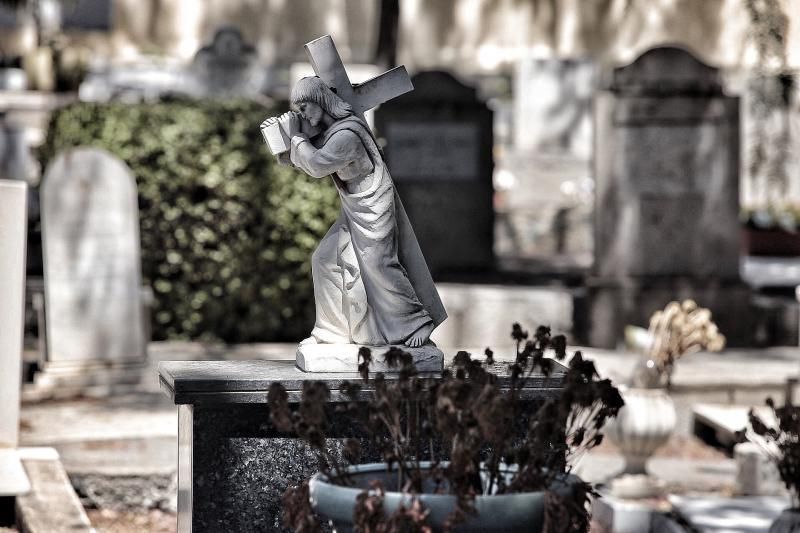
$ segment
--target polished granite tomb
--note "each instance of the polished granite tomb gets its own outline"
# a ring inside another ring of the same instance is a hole
[[[299,370],[293,358],[284,360],[220,361],[165,361],[158,364],[161,389],[178,405],[179,426],[178,431],[178,533],[231,531],[242,532],[284,531],[281,525],[281,496],[285,488],[313,475],[318,470],[312,450],[303,441],[277,431],[270,423],[267,402],[267,393],[272,383],[279,382],[286,388],[291,402],[298,402],[305,381],[324,381],[331,391],[330,448],[336,454],[344,438],[364,438],[357,425],[345,414],[333,413],[336,403],[344,400],[338,391],[343,381],[360,381],[356,373],[306,373]],[[533,374],[524,391],[525,400],[535,403],[560,391],[564,368],[556,363],[556,371],[549,377]],[[367,446],[364,461],[379,460]],[[497,370],[501,372],[506,364],[498,363]],[[368,384],[364,389],[365,395],[370,393]]]

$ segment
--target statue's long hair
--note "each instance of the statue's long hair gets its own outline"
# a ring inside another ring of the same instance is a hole
[[[296,83],[291,92],[290,99],[292,106],[295,108],[303,102],[312,102],[318,105],[336,120],[344,118],[353,114],[352,106],[337,95],[318,77],[304,77]]]

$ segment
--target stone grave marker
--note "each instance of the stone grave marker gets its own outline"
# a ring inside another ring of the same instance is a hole
[[[63,15],[62,24],[65,29],[88,31],[110,31],[113,27],[113,0],[79,0],[79,1],[61,5],[62,17]]]
[[[592,127],[591,104],[596,84],[596,65],[592,60],[524,58],[515,65],[514,78],[514,103],[513,140],[515,149],[527,152],[567,155],[583,160],[591,158],[592,144]]]
[[[144,363],[146,346],[141,299],[140,248],[136,183],[133,176],[125,164],[107,152],[93,148],[77,148],[61,154],[51,163],[44,178],[41,194],[46,312],[47,353],[44,373],[36,376],[42,382],[49,374],[52,379],[72,375],[71,383],[90,385],[138,381],[138,372],[129,374],[124,370]]]
[[[192,63],[192,71],[206,96],[252,96],[262,93],[266,83],[266,70],[261,64],[255,47],[246,41],[238,27],[226,26],[217,30],[210,44],[200,49],[195,56]]]
[[[21,494],[30,490],[30,485],[16,450],[19,438],[20,406],[20,387],[22,368],[23,320],[25,276],[25,258],[27,223],[26,205],[27,197],[27,185],[21,181],[0,180],[0,296],[0,373],[0,499]]]
[[[375,112],[377,134],[386,141],[386,157],[390,172],[416,234],[423,253],[434,276],[447,272],[491,269],[494,261],[493,244],[494,221],[492,172],[494,164],[492,154],[493,143],[492,112],[477,96],[475,89],[463,84],[447,72],[421,72],[411,78],[415,90],[384,104]]]
[[[596,189],[594,270],[590,285],[592,322],[591,345],[612,347],[620,337],[625,324],[646,326],[650,315],[672,300],[690,297],[712,310],[715,320],[732,345],[744,343],[750,295],[739,277],[740,228],[739,221],[739,99],[723,93],[718,70],[702,63],[681,48],[661,47],[647,51],[628,66],[614,69],[610,85],[595,96],[595,169]]]

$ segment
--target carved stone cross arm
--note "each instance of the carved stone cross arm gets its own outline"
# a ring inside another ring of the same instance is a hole
[[[305,48],[315,73],[346,102],[350,103],[356,115],[364,121],[364,112],[383,103],[414,89],[409,76],[404,66],[399,66],[369,80],[363,83],[353,85],[350,81],[341,59],[330,35],[326,35],[306,44]]]

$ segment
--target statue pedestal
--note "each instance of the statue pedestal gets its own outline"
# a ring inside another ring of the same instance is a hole
[[[369,441],[362,418],[355,412],[337,410],[336,406],[348,400],[339,391],[343,380],[361,383],[365,402],[375,393],[371,383],[363,383],[356,373],[303,373],[289,357],[278,360],[161,361],[158,365],[161,389],[178,406],[178,532],[234,531],[238,533],[259,533],[265,531],[280,531],[282,508],[281,495],[288,486],[296,485],[319,470],[319,462],[307,443],[293,434],[282,434],[272,425],[267,397],[271,385],[278,382],[286,388],[293,409],[299,405],[305,382],[323,381],[331,392],[328,403],[330,427],[327,432],[330,453],[340,454],[345,438],[355,438],[361,441],[363,449],[362,462],[381,462],[382,458]],[[525,404],[522,412],[535,412],[544,400],[560,393],[566,368],[554,361],[554,371],[548,376],[536,373],[527,380],[519,396]],[[501,385],[505,388],[511,380],[507,373],[498,373]],[[386,347],[380,347],[375,353],[378,360]],[[387,380],[396,380],[398,375],[387,375]]]
[[[305,372],[358,372],[358,351],[362,345],[350,344],[306,344],[298,347],[296,354],[296,364],[299,369]],[[430,342],[420,347],[412,348],[402,345],[396,347],[411,354],[416,368],[420,372],[436,372],[440,373],[443,369],[443,352]],[[390,368],[384,361],[384,355],[392,346],[366,346],[372,351],[373,361],[370,365],[370,373],[377,372],[396,372],[399,368]]]

